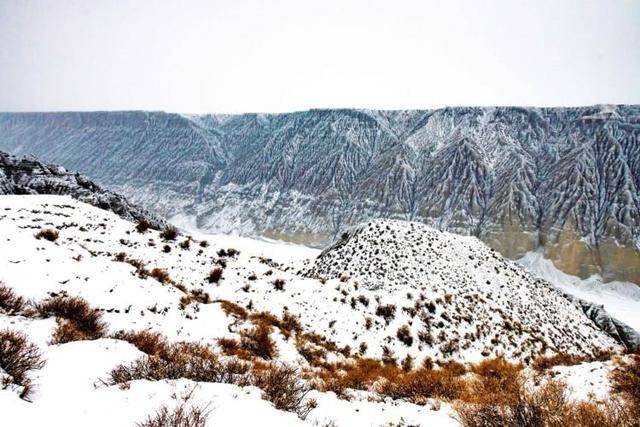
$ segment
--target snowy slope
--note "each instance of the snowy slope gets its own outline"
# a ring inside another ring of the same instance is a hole
[[[229,332],[234,319],[227,317],[217,304],[191,304],[181,311],[179,300],[185,294],[177,287],[138,277],[133,266],[115,260],[116,253],[125,252],[128,259],[141,259],[148,269],[165,268],[171,279],[189,292],[196,290],[207,292],[212,300],[229,300],[257,311],[268,311],[280,317],[286,311],[297,315],[307,330],[321,333],[340,346],[350,346],[353,352],[364,342],[367,356],[380,357],[386,345],[399,359],[408,354],[418,358],[476,360],[484,356],[499,354],[522,359],[549,351],[591,354],[597,350],[616,347],[615,343],[544,282],[535,279],[515,264],[507,261],[475,239],[438,232],[415,223],[393,222],[376,222],[376,226],[392,228],[381,240],[379,257],[372,259],[373,247],[366,233],[337,250],[331,248],[317,259],[310,270],[291,264],[278,264],[278,251],[291,249],[259,243],[255,252],[248,246],[238,255],[226,259],[227,266],[219,284],[207,283],[206,276],[216,265],[217,251],[228,247],[229,239],[211,240],[208,247],[201,247],[195,239],[189,249],[181,249],[177,241],[169,244],[171,251],[166,254],[157,232],[136,233],[132,225],[112,214],[66,198],[47,196],[7,196],[0,199],[0,230],[4,237],[0,249],[6,255],[0,262],[1,279],[28,298],[42,299],[52,292],[79,295],[103,310],[112,331],[123,329],[153,329],[161,331],[171,339],[196,340],[212,343],[221,336],[237,336]],[[55,242],[34,239],[33,234],[42,227],[60,228],[60,238]],[[379,286],[354,269],[374,267],[383,270],[366,273],[386,277],[393,286]],[[415,338],[409,346],[396,339],[397,329],[407,324]],[[281,356],[295,360],[299,357],[292,342],[281,343]],[[393,318],[384,319],[376,310],[385,305],[396,305]],[[273,284],[276,279],[284,279],[284,290],[277,290]],[[336,258],[351,263],[334,267],[329,264]],[[387,251],[390,244],[403,246],[401,251]],[[345,254],[346,250],[358,253],[349,259]],[[267,252],[274,261],[258,257]],[[393,266],[392,261],[404,258],[401,265]],[[424,333],[424,341],[418,339],[420,331]],[[33,266],[52,265],[52,269]],[[418,240],[407,240],[407,234]]]
[[[619,346],[545,283],[472,238],[438,232],[415,222],[377,221],[373,240],[367,224],[321,254],[303,247],[225,236],[192,235],[189,247],[179,246],[188,236],[182,235],[175,241],[163,242],[157,231],[135,232],[135,225],[111,213],[64,196],[0,196],[0,280],[21,296],[38,301],[53,293],[80,296],[101,310],[110,332],[121,330],[157,330],[173,341],[183,340],[209,343],[216,347],[218,337],[236,338],[244,325],[225,313],[218,300],[229,300],[255,311],[268,311],[279,317],[286,311],[299,317],[305,331],[319,333],[337,344],[339,351],[328,351],[327,361],[343,360],[349,351],[354,355],[365,342],[364,356],[381,357],[386,346],[397,359],[409,354],[418,359],[473,361],[500,353],[517,360],[558,350],[586,355],[605,349],[620,350]],[[254,387],[186,381],[133,381],[129,387],[106,386],[99,381],[116,365],[133,361],[143,354],[127,342],[108,338],[50,345],[55,320],[0,314],[0,329],[24,331],[43,351],[47,364],[33,375],[37,387],[31,403],[20,400],[11,389],[0,390],[0,404],[4,417],[34,426],[43,423],[77,425],[129,425],[142,420],[162,404],[178,405],[181,397],[193,391],[192,404],[209,404],[211,421],[221,425],[255,425],[257,419],[266,425],[310,425],[365,426],[404,422],[408,425],[457,425],[448,404],[422,406],[359,394],[351,401],[340,400],[332,393],[311,392],[319,404],[304,422],[291,413],[275,410]],[[165,268],[175,284],[140,277],[133,266],[115,259],[120,251],[143,262],[147,269]],[[291,339],[275,331],[279,360],[304,367],[308,364]],[[211,303],[195,302],[180,308],[185,292],[201,289],[210,295]],[[219,265],[219,258],[227,260],[221,280],[217,284],[206,281],[207,272]],[[57,241],[38,240],[33,235],[42,228],[55,228],[60,232]],[[414,341],[409,344],[396,338],[397,329],[407,324]],[[375,312],[388,304],[396,305],[393,319],[385,319]],[[562,374],[575,382],[584,381],[584,375],[570,370]],[[368,268],[384,262],[383,281]],[[428,323],[431,327],[431,343],[420,338]],[[218,255],[218,250],[239,249],[239,255]],[[275,290],[274,279],[284,279],[284,290]]]
[[[633,283],[616,281],[605,283],[597,276],[593,276],[587,279],[583,279],[563,273],[556,268],[551,261],[547,260],[538,252],[530,252],[517,261],[534,275],[547,281],[561,290],[584,300],[603,305],[605,309],[614,317],[626,323],[640,333],[640,287]]]

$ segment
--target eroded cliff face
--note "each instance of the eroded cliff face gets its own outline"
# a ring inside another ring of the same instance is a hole
[[[507,256],[516,257],[542,246],[559,269],[583,277],[597,273],[609,279],[640,281],[640,106],[596,106],[580,108],[453,108],[425,111],[317,110],[286,114],[265,114],[185,116],[163,113],[126,112],[108,113],[0,114],[0,147],[14,153],[34,153],[83,173],[168,217],[176,215],[189,217],[201,228],[215,232],[264,235],[321,246],[331,241],[349,226],[373,218],[393,218],[420,221],[438,229],[477,236]]]

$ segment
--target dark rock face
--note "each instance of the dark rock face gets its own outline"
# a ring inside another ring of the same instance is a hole
[[[103,189],[82,175],[69,172],[59,166],[45,164],[34,158],[24,158],[20,159],[0,151],[0,195],[22,195],[39,194],[68,195],[78,200],[106,210],[112,211],[123,218],[132,221],[148,220],[153,228],[159,229],[166,225],[164,221],[141,208],[128,202],[126,198],[113,192]]]
[[[505,255],[513,258],[541,246],[560,270],[583,277],[598,273],[606,280],[619,279],[640,283],[640,106],[596,106],[576,108],[450,108],[426,111],[317,110],[285,114],[263,114],[184,116],[175,114],[138,112],[88,113],[0,114],[0,148],[16,154],[35,154],[88,174],[99,182],[166,216],[182,214],[192,217],[201,228],[219,232],[235,231],[247,235],[264,235],[323,246],[351,225],[379,217],[419,221],[441,230],[474,235]]]
[[[589,318],[603,331],[613,338],[619,343],[623,345],[630,351],[636,351],[640,349],[640,334],[626,324],[610,316],[606,311],[603,306],[586,301],[565,293],[565,297],[570,300],[583,311],[585,315]]]

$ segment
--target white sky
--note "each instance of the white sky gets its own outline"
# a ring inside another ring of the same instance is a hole
[[[252,0],[173,1],[113,0],[0,0],[0,111],[89,110],[143,109],[182,112],[274,112],[331,107],[384,108],[430,108],[451,105],[525,105],[548,106],[606,103],[640,103],[640,0],[540,0],[468,1]]]

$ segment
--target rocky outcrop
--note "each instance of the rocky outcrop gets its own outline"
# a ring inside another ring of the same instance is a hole
[[[148,220],[152,228],[158,229],[166,225],[163,220],[143,209],[131,203],[124,197],[111,191],[105,190],[80,174],[69,172],[62,167],[43,163],[34,158],[17,158],[6,153],[0,151],[0,195],[7,195],[11,194],[20,195],[43,194],[68,195],[80,201],[115,213],[125,219],[132,221]]]
[[[640,107],[619,105],[572,108],[450,108],[418,111],[316,110],[284,114],[259,114],[186,116],[156,112],[0,114],[0,147],[16,154],[36,154],[87,174],[93,179],[168,217],[179,214],[191,217],[199,227],[211,231],[270,236],[323,246],[353,224],[380,217],[419,221],[438,229],[476,236],[507,256],[517,258],[539,246],[561,270],[584,278],[596,273],[607,281],[614,279],[640,283]]]

